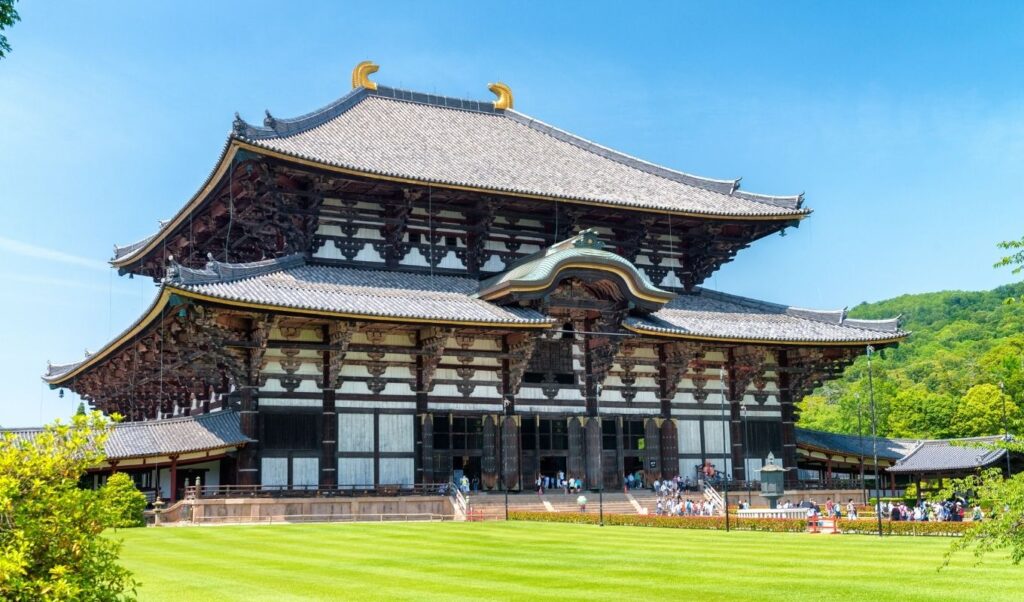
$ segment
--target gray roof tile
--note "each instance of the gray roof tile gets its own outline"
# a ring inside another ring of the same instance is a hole
[[[187,453],[239,446],[252,441],[241,432],[238,413],[226,410],[197,416],[138,422],[127,422],[114,425],[105,445],[105,455],[108,460]],[[0,433],[12,433],[17,439],[30,440],[41,432],[41,428],[4,429]]]
[[[843,311],[817,311],[785,306],[698,288],[691,294],[681,294],[650,316],[628,318],[626,324],[640,330],[699,338],[737,339],[763,341],[827,343],[886,341],[907,336],[906,332],[899,329],[897,320],[847,320]]]
[[[380,86],[376,92],[358,90],[328,106],[294,120],[270,118],[262,129],[236,120],[235,135],[256,145],[289,155],[369,173],[443,184],[639,208],[669,210],[705,215],[752,217],[803,215],[810,212],[800,208],[802,196],[766,196],[738,191],[738,180],[712,180],[665,168],[604,147],[514,111],[495,111],[490,104],[409,92]]]
[[[971,470],[991,465],[1005,456],[1006,449],[994,448],[994,444],[1002,440],[1002,436],[923,441],[887,471],[897,473],[928,473],[953,472]]]
[[[872,456],[874,450],[872,438],[869,433],[862,436],[833,433],[803,428],[795,428],[797,445],[831,451],[853,456],[865,455]],[[878,457],[890,460],[897,460],[902,457],[917,444],[918,440],[894,439],[878,437]]]

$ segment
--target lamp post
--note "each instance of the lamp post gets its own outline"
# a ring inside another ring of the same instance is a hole
[[[999,384],[1001,394],[1002,412],[1002,421],[1004,432],[1004,442],[1009,442],[1009,437],[1006,410],[1006,397],[1004,384],[1001,380]],[[1008,449],[1005,451],[1007,474],[1008,479],[1011,475],[1010,453]]]
[[[725,380],[724,367],[720,367],[719,374],[719,379],[721,399],[721,415],[722,435],[723,457],[723,469],[728,467],[729,447],[726,443],[726,419],[725,410],[727,402],[725,391]],[[730,529],[728,502],[729,476],[729,472],[725,470],[724,489],[724,498],[723,498],[725,518],[725,529],[727,533]]]
[[[860,465],[860,479],[862,483],[864,498],[864,505],[868,505],[868,492],[865,478],[864,463],[864,447],[862,423],[862,406],[860,394],[856,392],[855,397],[857,402],[858,424],[859,453]]]
[[[873,382],[872,359],[874,351],[873,346],[869,345],[866,348],[867,354],[869,385],[869,400],[871,416],[872,443],[873,445],[874,480],[876,495],[876,511],[878,534],[881,538],[883,536],[882,525],[880,492],[879,487],[878,459],[877,448],[877,432],[875,406],[873,394]]]
[[[747,417],[748,413],[747,406],[741,403],[741,416],[743,421],[744,437],[743,443],[744,457],[744,473],[748,495],[748,507],[751,505],[752,499],[750,474],[748,474],[749,468],[749,434]]]

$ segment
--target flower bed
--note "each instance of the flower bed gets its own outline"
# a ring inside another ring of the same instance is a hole
[[[605,514],[604,519],[605,525],[692,529],[725,530],[725,517],[689,516],[665,516],[630,514]],[[806,520],[782,519],[756,519],[731,517],[730,527],[737,530],[780,532],[800,532],[807,530]],[[587,524],[598,524],[599,516],[597,512],[581,513],[560,513],[515,511],[509,513],[509,520]]]
[[[924,536],[962,536],[973,524],[969,522],[931,522],[897,521],[882,520],[882,534],[887,535]],[[851,534],[865,534],[872,535],[878,533],[878,523],[874,520],[852,520],[840,519],[839,524],[839,529],[842,533]]]

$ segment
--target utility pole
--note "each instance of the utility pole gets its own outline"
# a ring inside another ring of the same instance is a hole
[[[726,419],[725,410],[727,403],[725,388],[725,377],[724,366],[720,366],[719,374],[719,378],[721,398],[721,415],[722,435],[723,457],[723,470],[728,467],[729,447],[726,442],[727,440]],[[724,498],[725,526],[726,533],[730,530],[730,524],[728,502],[729,474],[726,470],[724,482]]]
[[[747,415],[748,413],[747,406],[741,403],[741,413],[743,421],[744,437],[743,446],[745,481],[748,494],[748,507],[752,504],[751,482],[750,475],[748,474],[749,468],[749,433]]]
[[[872,437],[873,447],[874,479],[876,495],[876,512],[878,532],[879,537],[883,537],[881,510],[881,498],[879,486],[878,457],[877,444],[878,444],[875,406],[873,394],[873,382],[872,359],[874,351],[874,347],[868,344],[867,349],[869,384],[869,399],[871,415]]]
[[[855,397],[857,401],[858,423],[859,454],[860,464],[860,478],[862,483],[862,487],[864,495],[864,505],[867,505],[869,496],[865,478],[864,459],[865,461],[864,450],[863,432],[862,425],[862,406],[860,394],[856,392]]]
[[[1001,394],[1002,410],[1002,420],[1004,432],[1003,443],[1008,443],[1010,439],[1009,436],[1006,409],[1006,400],[1005,387],[1003,382],[999,382],[999,386]],[[1007,479],[1012,476],[1011,469],[1011,465],[1010,450],[1006,449],[1005,451],[1007,475]]]

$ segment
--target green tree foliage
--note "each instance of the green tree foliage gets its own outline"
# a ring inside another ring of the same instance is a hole
[[[0,32],[11,27],[15,22],[20,21],[20,17],[14,6],[15,0],[0,0]],[[0,33],[0,58],[4,58],[12,49],[7,40],[6,36]]]
[[[979,384],[970,388],[956,408],[954,415],[954,420],[963,436],[981,436],[994,434],[1004,431],[1003,415],[1005,410],[1006,423],[1010,431],[1016,432],[1021,418],[1021,413],[1018,407],[997,386],[989,384]]]
[[[965,535],[953,544],[945,560],[947,564],[954,553],[971,548],[979,559],[986,554],[995,550],[1008,549],[1013,563],[1018,564],[1024,559],[1024,472],[1005,480],[999,468],[991,468],[977,475],[954,481],[947,492],[972,492],[974,499],[989,510],[985,519],[973,526]],[[1024,452],[1024,445],[1009,443],[1000,446],[1019,452]]]
[[[996,388],[1002,382],[1008,396],[1007,412],[1011,419],[1011,433],[1024,427],[1020,409],[1024,402],[1024,303],[1005,304],[1006,298],[1024,298],[1024,282],[985,292],[951,291],[903,296],[877,303],[861,304],[850,311],[850,317],[879,318],[902,315],[904,328],[914,333],[907,341],[895,349],[886,349],[873,357],[876,408],[879,435],[912,438],[940,438],[998,434],[1002,432],[1001,401]],[[866,357],[860,357],[840,378],[825,385],[801,401],[800,426],[836,432],[856,434],[858,430],[858,406],[861,410],[864,433],[870,432]],[[978,385],[990,386],[974,391],[970,401],[965,397]]]
[[[100,498],[106,508],[105,514],[108,521],[107,526],[113,528],[127,528],[145,526],[143,514],[147,503],[145,496],[136,488],[131,478],[125,473],[116,473],[110,477],[100,491]]]
[[[109,422],[98,411],[86,416],[74,416],[70,424],[55,423],[31,439],[20,439],[9,433],[0,438],[0,600],[60,600],[106,601],[131,599],[134,595],[135,583],[128,571],[116,564],[121,543],[100,534],[113,521],[108,515],[108,508],[98,492],[79,488],[78,481],[87,468],[101,462],[103,445],[109,433]]]

